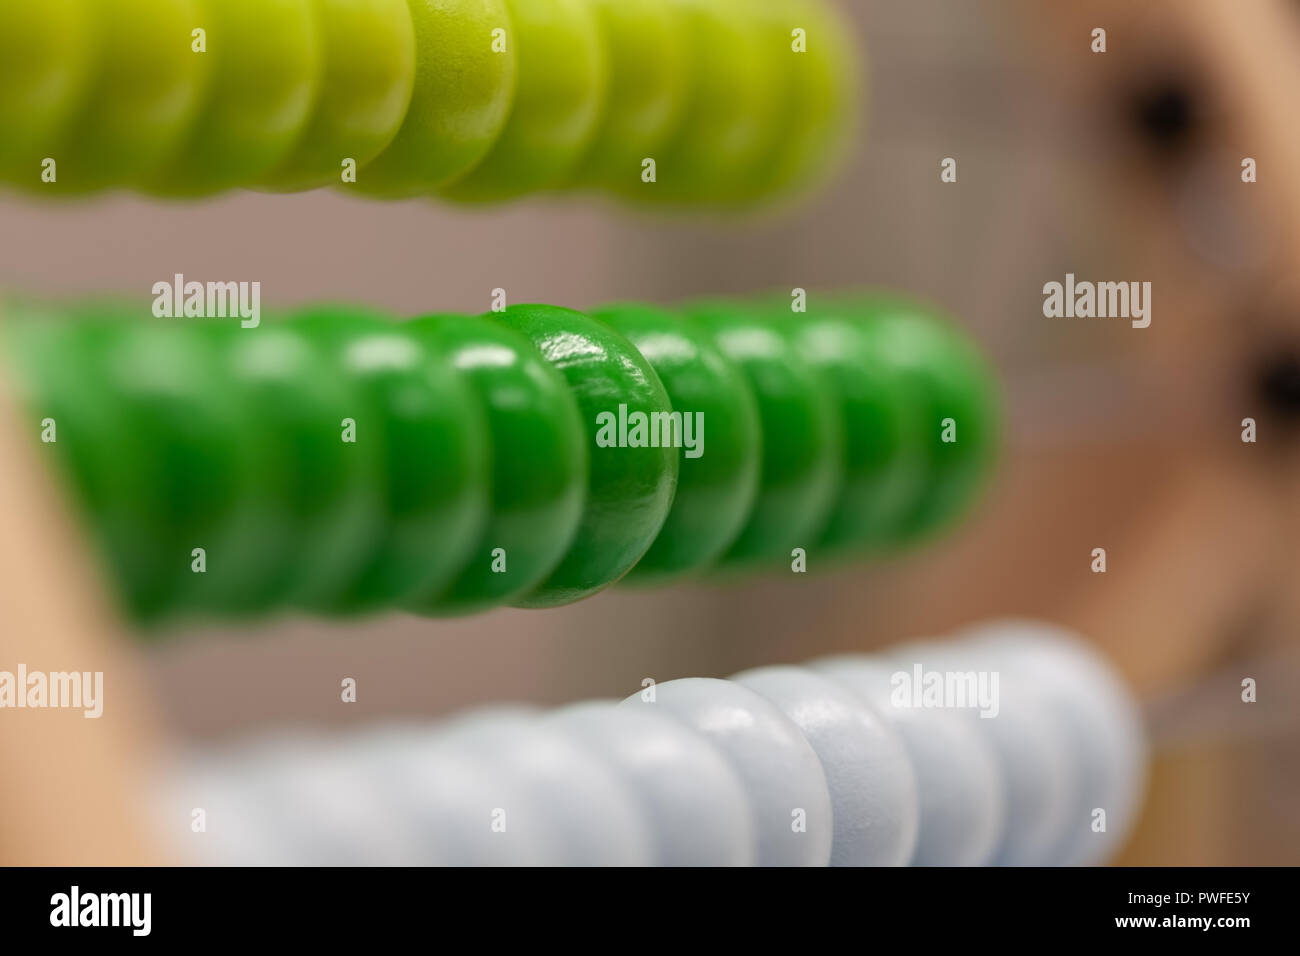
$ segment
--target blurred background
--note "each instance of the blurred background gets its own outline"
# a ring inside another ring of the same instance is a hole
[[[1285,2],[1119,4],[843,0],[866,56],[864,114],[849,163],[823,191],[790,206],[736,219],[667,216],[599,200],[538,199],[490,209],[360,200],[329,191],[282,196],[244,194],[193,204],[162,204],[127,195],[53,206],[0,195],[0,287],[36,293],[145,293],[170,274],[260,280],[266,304],[352,299],[402,312],[485,311],[496,287],[513,303],[544,301],[581,308],[616,299],[673,300],[699,294],[882,285],[940,304],[984,347],[1001,373],[1009,425],[999,472],[982,504],[955,534],[900,560],[825,573],[638,592],[617,588],[575,606],[549,611],[501,611],[453,622],[394,616],[346,625],[292,619],[234,633],[190,629],[134,651],[165,728],[180,744],[221,740],[279,726],[346,726],[391,716],[438,715],[493,700],[548,704],[629,695],[647,677],[710,676],[949,631],[993,616],[1035,616],[1079,627],[1108,652],[1146,700],[1158,751],[1146,813],[1121,861],[1133,864],[1276,864],[1300,862],[1300,739],[1298,609],[1296,415],[1300,402],[1300,292],[1291,285],[1300,250],[1300,150],[1290,112],[1300,90],[1300,10]],[[1045,319],[1042,286],[1070,272],[1083,279],[1152,282],[1152,326],[1133,330],[1125,320]],[[1259,703],[1240,703],[1241,678],[1259,681]],[[1241,443],[1242,418],[1259,421],[1259,443]],[[357,703],[339,702],[342,678],[357,679]],[[1258,182],[1242,183],[1241,158],[1258,160]],[[1108,572],[1091,572],[1092,549],[1107,549]],[[957,159],[957,182],[940,182],[940,163]],[[1091,52],[1095,27],[1107,30],[1107,52]]]

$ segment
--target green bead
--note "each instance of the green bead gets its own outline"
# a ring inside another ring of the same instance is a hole
[[[485,408],[492,460],[489,519],[463,571],[437,599],[409,607],[413,612],[446,615],[469,614],[515,600],[539,585],[559,565],[578,529],[583,512],[588,464],[586,432],[566,379],[541,357],[530,341],[500,324],[479,317],[436,315],[413,320],[407,325],[412,334],[443,355]]]
[[[48,155],[57,161],[57,183],[47,187],[62,193],[78,193],[143,181],[174,155],[197,114],[209,64],[205,54],[191,52],[192,31],[199,26],[198,5],[192,0],[96,0],[88,5],[93,36],[97,39],[89,96]]]
[[[500,137],[515,93],[516,57],[512,43],[501,52],[494,51],[494,30],[510,31],[510,17],[504,0],[408,0],[415,38],[415,71],[413,91],[406,117],[396,137],[378,157],[359,171],[356,184],[343,187],[382,197],[403,197],[424,194],[472,169]]]
[[[319,595],[313,605],[351,614],[426,601],[438,594],[463,567],[487,517],[488,451],[484,410],[442,357],[403,327],[363,308],[321,306],[297,314],[295,328],[333,352],[345,379],[355,385],[362,401],[351,417],[355,422],[353,446],[383,462],[377,485],[384,520],[379,538],[362,550],[358,574],[333,594]]]
[[[7,0],[0,4],[0,116],[0,177],[33,187],[40,185],[41,164],[85,95],[93,46],[86,0]]]
[[[153,621],[172,611],[194,608],[194,597],[206,588],[207,575],[223,576],[233,569],[227,557],[246,550],[241,536],[258,532],[247,519],[248,489],[263,465],[254,446],[247,441],[238,405],[220,399],[223,383],[201,334],[182,320],[159,322],[129,306],[97,305],[81,310],[86,320],[70,328],[85,365],[88,386],[98,400],[117,414],[94,417],[92,426],[104,429],[90,438],[106,456],[115,456],[113,496],[104,502],[96,520],[107,543],[111,566],[121,579],[130,611],[141,620]]]
[[[195,24],[205,29],[205,52],[192,55],[205,59],[210,66],[199,116],[187,133],[182,150],[144,184],[153,192],[175,195],[203,195],[250,183],[284,158],[302,133],[313,108],[323,57],[312,0],[199,0],[200,15]]]
[[[650,547],[663,524],[672,502],[678,474],[677,449],[621,445],[617,426],[610,426],[625,410],[629,423],[636,413],[647,416],[672,410],[666,391],[651,366],[629,341],[610,327],[575,311],[546,305],[520,305],[488,316],[524,335],[565,378],[574,397],[587,435],[590,462],[585,506],[578,532],[560,564],[539,588],[515,603],[520,607],[549,607],[574,602],[601,590],[624,575]]]
[[[743,373],[722,355],[709,334],[682,317],[650,306],[617,303],[597,310],[591,314],[625,335],[649,362],[666,388],[674,413],[682,415],[683,442],[676,493],[670,513],[652,547],[628,575],[629,583],[656,582],[711,565],[740,534],[757,496],[762,439],[756,402]],[[695,452],[685,447],[684,434],[688,416],[700,426],[691,425]]]
[[[402,125],[412,98],[416,72],[415,35],[408,0],[313,0],[324,61],[314,110],[302,134],[290,153],[272,173],[262,178],[263,187],[274,190],[303,190],[341,183],[345,160],[351,160],[361,169],[389,147]]]
[[[922,396],[921,416],[922,442],[927,458],[927,477],[918,499],[905,514],[895,537],[899,544],[928,539],[964,512],[985,483],[995,456],[999,432],[999,403],[993,378],[978,351],[952,327],[927,310],[893,297],[872,297],[850,306],[866,319],[866,328],[877,354],[911,380]]]
[[[922,439],[921,411],[925,395],[909,377],[879,356],[876,343],[855,316],[841,309],[815,307],[809,314],[791,314],[787,305],[776,322],[803,361],[819,376],[839,407],[844,453],[840,491],[818,546],[818,553],[837,554],[881,546],[916,500],[926,479],[928,454]]]
[[[687,102],[686,47],[681,20],[675,8],[661,0],[587,0],[597,18],[609,68],[607,92],[591,143],[578,166],[569,173],[568,182],[575,186],[608,185],[622,190],[648,187],[641,181],[644,159],[653,157],[674,131]]]
[[[596,128],[605,91],[607,65],[597,22],[586,0],[508,0],[512,27],[507,41],[518,49],[518,89],[506,125],[489,153],[469,174],[439,190],[443,196],[459,201],[472,202],[500,200],[556,184],[579,162]]]
[[[779,113],[780,96],[768,46],[746,1],[726,0],[704,3],[695,0],[666,0],[681,18],[686,45],[687,105],[671,138],[657,153],[656,183],[634,193],[651,201],[662,200],[702,202],[733,194],[736,177],[759,162],[775,124],[789,119]]]
[[[359,562],[380,537],[383,519],[380,486],[385,471],[376,443],[343,443],[344,419],[358,417],[366,402],[354,382],[345,376],[341,357],[289,322],[265,318],[255,330],[226,326],[211,344],[233,391],[244,397],[248,441],[261,447],[266,466],[258,477],[256,497],[269,503],[263,516],[266,532],[260,547],[237,563],[245,570],[235,586],[210,598],[206,605],[227,615],[252,615],[290,604],[321,606],[359,574]]]
[[[852,29],[825,0],[784,0],[765,6],[764,22],[769,32],[770,53],[780,78],[778,95],[782,104],[760,162],[744,174],[741,199],[775,196],[815,184],[842,158],[859,111],[857,107],[859,79],[855,66],[857,59],[851,40]],[[795,52],[794,29],[801,29],[804,52]]]
[[[843,427],[833,393],[758,308],[713,301],[689,304],[684,311],[710,332],[722,353],[741,369],[756,399],[762,436],[762,459],[758,497],[744,529],[722,559],[721,567],[735,568],[790,560],[793,548],[811,549],[820,539],[839,492],[843,451]]]

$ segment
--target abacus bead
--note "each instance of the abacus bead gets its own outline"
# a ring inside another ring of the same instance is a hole
[[[356,575],[360,560],[380,534],[382,516],[379,486],[385,472],[377,443],[351,444],[342,442],[343,419],[360,417],[365,400],[354,382],[345,376],[339,355],[286,321],[264,320],[258,328],[234,330],[219,346],[225,350],[217,359],[227,367],[227,374],[255,414],[248,419],[249,441],[263,443],[268,464],[258,482],[273,504],[265,518],[268,533],[261,551],[246,558],[246,587],[228,595],[222,608],[228,613],[260,613],[281,604],[323,602]]]
[[[753,691],[732,682],[702,678],[689,678],[670,681],[653,686],[653,700],[646,700],[646,690],[624,700],[619,707],[668,712],[686,723],[721,750],[731,763],[746,788],[753,812],[757,838],[756,864],[763,866],[824,866],[829,862],[832,842],[832,807],[825,774],[814,750],[793,723],[777,707]]]
[[[765,60],[762,34],[752,15],[747,0],[667,0],[682,22],[682,36],[686,44],[687,104],[671,137],[655,154],[657,181],[651,186],[634,180],[629,189],[650,189],[636,194],[653,199],[706,201],[728,191],[737,173],[757,162],[772,124],[784,118],[775,115],[776,90],[770,60]]]
[[[898,529],[900,538],[912,540],[929,536],[961,514],[985,483],[995,452],[998,433],[996,389],[980,355],[956,330],[920,308],[888,297],[859,303],[857,309],[866,317],[865,328],[881,358],[909,377],[923,390],[922,426],[930,473],[920,496]],[[945,422],[950,419],[955,424],[956,441],[944,441]]]
[[[83,192],[141,181],[173,155],[197,113],[208,66],[206,55],[191,52],[191,32],[200,23],[195,0],[98,0],[87,5],[97,43],[89,95],[48,155],[57,161],[57,187],[60,192]]]
[[[724,756],[705,739],[667,714],[618,707],[604,701],[569,706],[550,715],[546,720],[589,749],[621,777],[650,824],[652,864],[662,866],[752,866],[756,843],[750,807],[742,782]]]
[[[993,862],[999,865],[1049,865],[1051,851],[1065,832],[1080,782],[1074,761],[1070,757],[1069,731],[1040,699],[1042,691],[1009,664],[1008,655],[973,646],[970,641],[945,641],[939,642],[912,642],[893,651],[889,658],[910,674],[918,663],[929,672],[968,674],[998,682],[992,686],[993,698],[988,717],[977,703],[955,711],[989,742],[998,761],[1006,788],[1006,817],[1001,844]]]
[[[592,751],[533,716],[493,716],[465,718],[446,732],[445,745],[507,769],[505,786],[495,802],[483,808],[482,826],[490,827],[496,809],[504,810],[505,835],[516,833],[531,841],[544,839],[551,845],[547,865],[598,866],[643,866],[651,861],[650,826],[635,797],[619,775]]]
[[[359,170],[356,184],[346,187],[381,196],[401,197],[423,194],[471,169],[483,158],[502,132],[516,88],[516,59],[513,43],[502,53],[492,51],[494,29],[512,30],[505,0],[408,0],[415,40],[415,69],[413,90],[406,116],[394,140],[371,162]]]
[[[1005,792],[997,760],[989,744],[960,716],[943,710],[897,705],[891,699],[891,676],[897,669],[885,662],[857,656],[815,660],[808,666],[849,688],[873,706],[899,731],[915,773],[920,810],[917,844],[911,864],[922,866],[974,866],[990,864],[998,849],[1005,816]]]
[[[510,16],[509,44],[518,51],[518,85],[505,126],[484,159],[467,174],[439,191],[448,198],[469,202],[505,199],[557,183],[576,165],[594,133],[605,91],[607,65],[596,20],[586,0],[507,0]]]
[[[446,586],[464,565],[486,519],[489,458],[483,408],[438,352],[400,325],[373,313],[344,306],[314,308],[297,315],[298,328],[335,351],[345,374],[364,394],[365,403],[353,417],[356,422],[356,444],[374,442],[383,465],[378,485],[385,521],[379,538],[364,555],[356,577],[325,604],[346,612],[362,612],[428,600]]]
[[[881,359],[861,325],[843,317],[833,309],[815,314],[786,315],[779,326],[793,344],[800,358],[814,370],[833,397],[840,412],[843,450],[842,484],[817,548],[822,553],[842,553],[886,542],[895,525],[922,489],[927,475],[926,447],[921,443],[921,393],[908,376]]]
[[[599,446],[600,436],[617,439],[617,427],[601,427],[610,415],[616,422],[624,405],[629,416],[670,412],[670,401],[654,370],[629,341],[611,328],[578,312],[546,305],[519,305],[487,316],[524,335],[565,378],[576,401],[585,430],[590,463],[585,507],[580,527],[562,562],[542,584],[515,604],[527,607],[549,607],[580,600],[616,581],[640,559],[660,531],[672,502],[678,474],[678,452],[673,448]]]
[[[422,862],[414,854],[415,849],[408,833],[408,821],[387,819],[377,811],[380,805],[373,778],[361,772],[355,761],[342,759],[338,742],[296,734],[282,733],[264,740],[242,755],[232,770],[243,782],[254,804],[267,810],[276,830],[275,840],[282,853],[299,866],[349,866],[412,865]]]
[[[859,80],[855,65],[857,58],[851,39],[851,29],[834,6],[822,0],[787,0],[781,41],[785,44],[782,75],[786,108],[778,137],[761,167],[756,190],[761,193],[780,193],[814,184],[840,159],[854,124],[856,92]],[[805,31],[806,52],[793,55],[791,30],[797,26]]]
[[[322,60],[322,50],[311,0],[199,0],[200,15],[195,24],[206,30],[206,52],[194,55],[208,60],[208,74],[197,118],[185,135],[183,148],[144,183],[149,189],[166,194],[200,195],[250,183],[285,156],[305,126],[314,102]]]
[[[679,12],[663,0],[587,0],[598,21],[609,70],[606,94],[594,134],[584,156],[568,177],[571,186],[611,185],[623,189],[642,187],[643,161],[652,157],[672,133],[687,103],[686,44]]]
[[[540,866],[559,858],[563,850],[552,831],[521,828],[526,815],[512,813],[518,801],[508,795],[518,787],[508,766],[446,743],[436,730],[401,727],[363,734],[348,747],[348,759],[373,782],[379,801],[375,810],[402,829],[403,837],[411,843],[419,866]],[[505,810],[504,830],[493,829],[493,813]]]
[[[813,370],[798,357],[793,347],[762,314],[760,309],[719,302],[688,305],[686,313],[708,331],[724,356],[740,368],[756,399],[760,425],[762,453],[758,495],[746,525],[720,561],[724,569],[789,560],[793,548],[810,548],[819,539],[838,494],[842,458],[842,424],[832,395]]]
[[[559,563],[576,534],[583,511],[588,465],[587,433],[565,378],[542,357],[527,339],[500,324],[479,317],[440,315],[410,320],[407,330],[443,356],[485,408],[491,461],[489,518],[465,567],[440,596],[409,608],[420,613],[466,614],[511,601],[536,587]],[[497,548],[505,570],[497,567]]]
[[[261,181],[265,188],[291,190],[309,189],[341,182],[344,160],[353,160],[360,169],[377,157],[396,137],[411,103],[416,71],[415,35],[408,0],[312,0],[323,57],[319,86],[307,124],[288,155]]]
[[[1120,848],[1136,823],[1145,783],[1146,739],[1141,713],[1131,695],[1100,654],[1083,639],[1057,626],[1027,621],[1002,621],[983,624],[964,635],[977,647],[1001,655],[1020,681],[1031,681],[1043,691],[1035,700],[1066,728],[1070,738],[1069,751],[1077,766],[1079,785],[1066,831],[1051,851],[1049,863],[1057,865],[1080,865],[1104,862]],[[1097,808],[1106,811],[1106,831],[1093,831]]]
[[[815,751],[825,773],[832,804],[834,833],[831,866],[904,866],[911,860],[917,838],[919,811],[916,779],[901,736],[870,705],[828,678],[806,669],[791,667],[763,667],[739,673],[731,679],[775,704],[799,729]]]
[[[204,586],[193,564],[195,547],[205,550],[206,574],[228,574],[227,552],[240,553],[245,546],[240,536],[251,532],[243,512],[249,507],[248,490],[264,465],[254,446],[246,441],[238,404],[222,400],[221,378],[210,351],[195,326],[137,318],[127,306],[98,306],[79,334],[90,358],[90,376],[103,399],[121,409],[120,431],[102,437],[124,464],[126,479],[103,515],[115,564],[125,579],[128,603],[140,618],[151,619],[185,602],[189,594]]]
[[[708,566],[737,538],[757,496],[762,438],[755,399],[743,374],[721,353],[708,334],[684,318],[650,306],[617,303],[591,313],[626,336],[651,365],[664,385],[674,413],[683,415],[682,448],[677,489],[668,517],[649,551],[629,573],[629,582],[655,581]],[[702,416],[702,428],[694,437],[699,454],[692,458],[684,444],[686,416]]]
[[[87,0],[8,0],[0,6],[0,91],[0,168],[0,178],[35,186],[40,184],[41,161],[50,155],[50,148],[86,92],[93,49]]]

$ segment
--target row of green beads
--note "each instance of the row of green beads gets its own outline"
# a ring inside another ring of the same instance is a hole
[[[768,302],[703,301],[672,311],[644,305],[611,305],[586,314],[547,305],[524,305],[481,316],[429,315],[402,322],[355,307],[317,307],[246,330],[227,320],[141,320],[121,305],[78,306],[55,316],[33,306],[11,307],[7,353],[26,402],[68,477],[133,613],[146,621],[176,611],[245,616],[290,606],[330,615],[398,609],[433,615],[470,613],[502,604],[543,608],[577,601],[624,577],[653,582],[706,571],[771,567],[801,548],[810,561],[891,549],[931,534],[964,510],[983,480],[995,442],[997,416],[991,379],[973,348],[948,325],[905,301],[857,297],[796,315]],[[699,420],[694,455],[682,436],[654,445],[601,441],[601,416],[674,414]],[[203,548],[202,574],[191,559]]]
[[[354,190],[394,198],[434,193],[465,201],[498,200],[536,190],[599,186],[651,199],[744,202],[810,182],[835,154],[850,122],[854,67],[845,32],[823,0],[4,0],[0,19],[0,179],[63,194],[130,186],[163,195],[203,195],[238,186],[296,191],[339,183],[345,159],[359,167]],[[56,159],[56,182],[39,185],[45,158]],[[643,180],[645,158],[657,161],[653,188]]]

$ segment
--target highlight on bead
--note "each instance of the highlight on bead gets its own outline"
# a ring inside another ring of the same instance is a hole
[[[380,199],[427,196],[477,204],[541,192],[596,189],[646,203],[738,206],[773,198],[816,185],[843,154],[852,128],[860,70],[845,27],[827,0],[338,0],[5,0],[0,18],[0,180],[35,196],[82,195],[105,189],[133,189],[164,197],[199,197],[234,188],[292,192],[329,186]]]
[[[941,640],[810,662],[807,666],[759,667],[726,680],[690,678],[650,683],[621,702],[593,701],[546,712],[514,707],[476,711],[436,725],[382,726],[334,737],[286,734],[214,753],[193,753],[158,789],[155,816],[176,852],[202,863],[228,865],[582,865],[728,866],[1089,865],[1113,858],[1136,823],[1146,778],[1146,736],[1133,695],[1101,655],[1078,635],[1033,621],[996,621]],[[210,823],[201,839],[189,839],[192,807],[204,807]]]
[[[181,616],[245,617],[285,608],[339,616],[399,610],[434,616],[468,614],[496,606],[553,607],[586,598],[624,579],[634,585],[741,572],[800,573],[922,544],[967,512],[986,481],[997,444],[999,407],[991,373],[965,336],[929,309],[892,296],[817,296],[798,314],[777,298],[695,301],[673,308],[617,302],[585,313],[549,305],[520,305],[474,317],[432,313],[405,321],[363,306],[321,305],[258,318],[155,318],[148,309],[109,300],[54,306],[9,302],[1,350],[51,466],[64,476],[128,610],[141,623]]]

